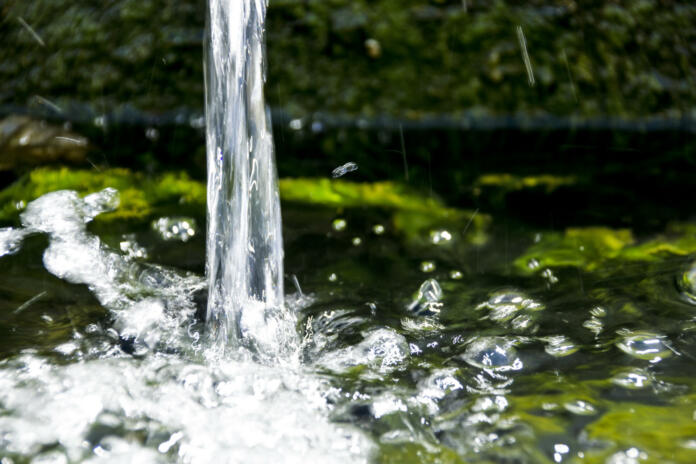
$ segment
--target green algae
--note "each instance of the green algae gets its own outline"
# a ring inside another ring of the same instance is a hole
[[[98,216],[96,222],[106,223],[116,220],[143,220],[156,212],[175,211],[179,214],[202,214],[205,210],[206,189],[203,183],[192,179],[184,172],[172,172],[151,176],[121,168],[108,169],[99,171],[43,168],[38,168],[24,176],[0,193],[0,221],[14,221],[19,211],[30,201],[48,192],[65,189],[76,190],[81,196],[110,187],[119,191],[120,205],[117,210]],[[448,207],[436,198],[422,195],[416,191],[400,184],[391,182],[357,183],[340,180],[298,178],[300,179],[281,179],[280,184],[281,198],[284,202],[336,209],[378,209],[392,216],[393,227],[410,238],[419,237],[434,227],[448,225],[470,230],[471,241],[480,243],[485,241],[485,230],[490,222],[490,216]]]
[[[603,459],[612,454],[635,447],[647,454],[648,462],[659,462],[684,463],[693,462],[695,451],[684,445],[696,437],[696,423],[693,416],[696,406],[692,398],[678,404],[663,406],[634,403],[616,403],[596,421],[586,427],[588,438],[605,444],[608,448],[599,453],[590,453],[588,462],[604,462]]]
[[[205,204],[205,187],[202,183],[192,180],[184,173],[166,173],[155,177],[151,177],[125,169],[117,168],[99,171],[40,168],[32,171],[0,193],[0,220],[12,221],[26,203],[48,192],[67,189],[76,191],[82,196],[110,187],[119,190],[120,204],[117,210],[100,215],[96,218],[95,222],[109,222],[114,220],[146,219],[156,208],[166,206],[186,210],[199,208]]]
[[[495,187],[507,191],[513,191],[525,189],[538,188],[543,189],[545,193],[550,193],[562,186],[571,186],[577,184],[578,180],[575,176],[557,176],[545,174],[530,176],[518,176],[507,173],[490,173],[479,176],[474,183],[474,188],[479,189],[489,187]]]
[[[696,238],[690,226],[681,225],[670,226],[666,233],[645,241],[638,243],[629,229],[612,229],[604,227],[567,228],[564,233],[548,232],[540,236],[539,240],[528,248],[514,263],[518,271],[527,274],[549,267],[575,267],[589,271],[593,271],[610,262],[651,262],[672,256],[686,256],[696,253]]]

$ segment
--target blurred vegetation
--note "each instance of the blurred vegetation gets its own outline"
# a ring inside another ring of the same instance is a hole
[[[582,117],[694,117],[696,106],[696,5],[690,1],[666,0],[590,1],[386,0],[271,0],[267,19],[268,73],[267,98],[272,106],[285,109],[292,115],[306,115],[316,112],[368,116],[393,115],[415,119],[429,115],[548,115]],[[89,104],[95,113],[135,109],[155,113],[185,108],[202,110],[202,42],[205,13],[205,0],[112,0],[104,3],[87,0],[6,0],[0,7],[0,43],[12,45],[0,48],[0,105],[47,105],[42,98],[61,106],[73,101]],[[517,28],[523,32],[535,85],[530,87]]]
[[[184,172],[165,172],[154,177],[122,168],[116,168],[99,171],[92,170],[37,168],[22,177],[6,189],[0,191],[0,221],[10,223],[17,220],[18,215],[29,202],[49,192],[60,190],[75,190],[83,196],[111,186],[119,191],[119,207],[114,211],[99,215],[94,221],[98,223],[110,223],[116,220],[144,220],[156,214],[186,214],[198,217],[205,210],[206,188],[203,182],[193,180]],[[485,231],[492,219],[485,214],[448,207],[432,196],[424,196],[403,185],[391,182],[361,183],[336,180],[303,178],[299,179],[282,179],[279,184],[282,202],[326,208],[342,211],[346,209],[377,209],[383,212],[385,217],[391,217],[394,228],[409,239],[417,239],[432,228],[455,224],[468,226],[471,241],[481,243],[486,240]]]

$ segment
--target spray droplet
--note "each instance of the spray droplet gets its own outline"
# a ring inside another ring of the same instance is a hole
[[[428,273],[433,272],[436,270],[436,266],[434,262],[432,261],[425,261],[421,262],[420,267],[421,272]]]
[[[356,171],[358,169],[358,165],[353,162],[348,162],[343,165],[336,168],[332,171],[332,177],[337,178],[342,176],[350,172]]]
[[[332,223],[332,228],[336,231],[342,231],[346,229],[347,225],[347,223],[345,219],[339,218],[335,219]]]
[[[452,240],[452,236],[449,231],[442,229],[444,230],[434,230],[430,232],[430,239],[432,243],[436,245],[440,245],[448,243]]]
[[[375,224],[372,229],[373,233],[376,235],[382,235],[385,231],[385,229],[383,225],[379,224]]]

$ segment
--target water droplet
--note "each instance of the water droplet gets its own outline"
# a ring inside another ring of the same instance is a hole
[[[455,280],[461,280],[463,277],[463,275],[461,271],[457,270],[451,270],[449,274],[450,279]]]
[[[593,316],[589,319],[583,322],[582,326],[587,329],[591,332],[596,336],[600,334],[604,328],[603,322],[598,318]]]
[[[544,269],[541,273],[542,277],[548,282],[549,286],[558,282],[558,279],[552,271],[553,270],[546,268],[548,269]]]
[[[451,242],[452,236],[450,232],[446,230],[442,229],[443,230],[434,230],[430,232],[430,240],[433,244],[438,245],[445,244]]]
[[[333,230],[338,231],[342,231],[346,229],[347,225],[347,223],[345,219],[341,218],[337,218],[332,222],[332,226]]]
[[[633,369],[631,370],[623,371],[612,377],[611,382],[616,385],[625,388],[633,390],[641,389],[648,386],[652,383],[650,374],[646,371],[642,369]]]
[[[488,300],[478,305],[475,309],[480,310],[486,309],[489,310],[489,316],[491,320],[498,321],[509,321],[521,311],[538,311],[545,308],[542,304],[528,297],[522,293],[512,290],[504,290],[493,293]]]
[[[337,280],[337,275],[335,273],[331,273],[328,277],[328,280],[331,282],[336,282]]]
[[[550,355],[556,357],[564,357],[572,354],[578,351],[579,347],[572,342],[568,337],[561,335],[557,336],[551,336],[546,339],[547,343],[545,347],[545,351]]]
[[[119,247],[120,249],[128,259],[145,259],[148,257],[147,250],[143,247],[138,244],[133,233],[128,235],[125,235],[119,243]]]
[[[599,306],[598,306],[591,308],[590,313],[591,315],[598,318],[605,317],[607,313],[606,309],[603,308]]]
[[[434,262],[432,261],[424,261],[420,263],[420,268],[421,272],[428,273],[433,272],[436,270],[436,266]]]
[[[673,355],[673,352],[664,340],[664,336],[646,332],[634,332],[626,335],[616,343],[617,347],[626,353],[634,357],[650,361],[652,363],[658,362]]]
[[[564,408],[573,414],[587,416],[596,414],[597,410],[593,405],[588,402],[581,400],[576,400],[576,401],[564,403]]]
[[[348,173],[358,170],[358,165],[353,162],[348,162],[343,165],[336,168],[332,171],[332,178],[338,178]]]
[[[147,138],[152,141],[155,141],[159,139],[159,131],[155,128],[151,127],[146,129],[145,134],[146,138]]]
[[[685,271],[678,283],[684,297],[691,303],[696,304],[696,262],[694,262],[687,271]]]
[[[162,239],[169,241],[177,240],[185,242],[192,238],[196,233],[196,223],[193,218],[179,217],[162,217],[152,222],[152,229],[158,233]]]
[[[352,240],[352,244],[355,246],[360,246],[362,243],[362,239],[359,237],[354,237]]]
[[[303,126],[303,123],[301,119],[294,119],[290,121],[289,125],[290,129],[297,131],[301,130]]]
[[[385,231],[385,229],[383,225],[379,224],[375,224],[372,229],[373,233],[376,235],[382,235]]]
[[[365,48],[368,56],[373,59],[376,59],[380,57],[382,52],[381,45],[379,41],[373,38],[368,38],[364,43]]]
[[[536,269],[540,266],[540,262],[536,259],[532,258],[534,259],[530,259],[527,263],[527,267],[532,270]]]
[[[408,306],[409,310],[419,315],[431,315],[438,314],[441,310],[442,304],[440,301],[443,295],[442,290],[436,279],[426,279],[421,285],[413,300]]]
[[[498,371],[521,370],[523,365],[514,348],[515,343],[508,339],[501,337],[483,337],[475,340],[468,345],[464,354],[461,356],[464,361],[476,367]]]

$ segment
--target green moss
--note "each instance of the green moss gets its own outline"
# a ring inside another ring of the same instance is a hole
[[[527,249],[515,262],[516,269],[524,273],[530,273],[548,267],[576,267],[591,271],[608,261],[653,261],[670,256],[686,256],[696,252],[696,236],[688,226],[672,226],[668,233],[644,242],[637,244],[630,230],[624,229],[612,229],[601,227],[569,228],[563,234],[553,232],[543,235],[540,241]],[[529,266],[533,259],[538,261],[538,266]]]
[[[475,182],[473,187],[477,188],[496,187],[508,191],[513,191],[534,188],[542,188],[546,193],[550,193],[560,187],[576,184],[577,180],[575,176],[564,176],[542,175],[521,177],[506,173],[500,174],[487,174],[480,176]]]
[[[120,198],[120,206],[116,211],[98,216],[96,221],[107,222],[116,219],[142,219],[148,217],[158,207],[175,205],[186,208],[203,208],[205,204],[205,188],[202,183],[192,180],[184,173],[168,173],[155,177],[150,177],[124,169],[111,169],[99,171],[39,168],[29,173],[0,193],[0,220],[10,221],[16,218],[18,211],[17,204],[26,203],[48,192],[67,189],[76,191],[80,194],[84,195],[110,187],[118,189]]]
[[[382,464],[399,464],[403,463],[424,464],[463,464],[466,462],[461,458],[452,450],[443,446],[436,447],[431,445],[428,449],[421,445],[413,443],[408,443],[404,444],[395,444],[381,445],[375,462]]]
[[[98,216],[96,222],[108,222],[114,220],[145,219],[156,212],[170,211],[180,213],[183,208],[188,214],[202,213],[205,209],[206,189],[203,183],[191,179],[184,172],[171,172],[154,176],[119,168],[100,171],[40,168],[32,171],[0,193],[0,221],[14,221],[22,205],[50,191],[69,189],[84,195],[110,187],[118,189],[120,197],[120,206],[116,211]],[[437,199],[422,195],[402,185],[390,182],[360,183],[323,179],[284,179],[280,181],[281,198],[285,202],[314,205],[331,208],[375,208],[391,214],[395,229],[410,238],[420,236],[431,228],[449,225],[469,229],[472,243],[485,240],[485,229],[491,219],[485,215],[447,207]]]
[[[656,406],[634,403],[617,403],[599,419],[586,428],[588,438],[609,444],[610,448],[602,451],[596,458],[601,458],[619,451],[635,447],[647,453],[650,462],[677,462],[682,463],[693,462],[694,451],[684,446],[687,441],[692,440],[696,434],[696,423],[693,417],[693,412],[696,405],[693,400],[685,399],[682,405]]]
[[[357,183],[340,180],[300,178],[302,179],[281,179],[280,184],[281,198],[285,201],[318,205],[339,208],[379,208],[392,212],[392,221],[395,228],[410,238],[420,237],[426,232],[436,227],[453,227],[461,229],[468,228],[470,240],[474,243],[482,243],[485,239],[485,230],[492,218],[484,214],[447,207],[440,201],[433,197],[424,196],[404,185],[392,182]]]

